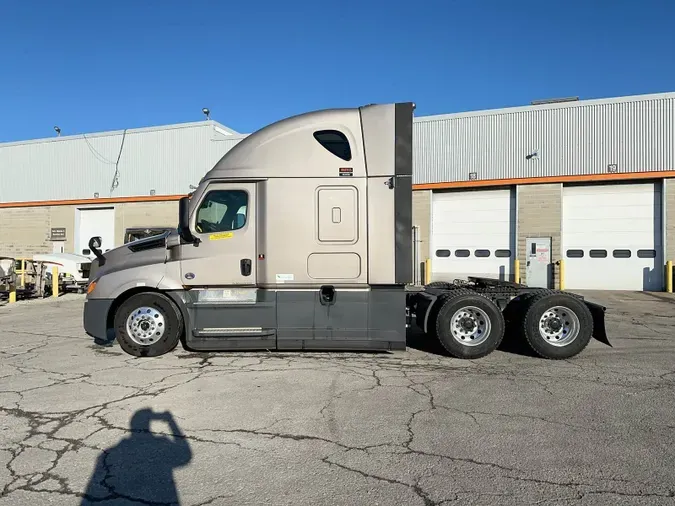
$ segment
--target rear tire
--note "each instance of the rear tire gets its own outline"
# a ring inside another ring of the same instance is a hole
[[[448,289],[448,290],[452,289],[456,286],[449,282],[443,281],[435,281],[425,285],[425,288],[435,288]]]
[[[544,292],[533,296],[528,301],[522,323],[522,329],[524,336],[531,347],[538,355],[550,359],[565,359],[573,357],[583,351],[591,339],[593,331],[593,318],[590,311],[583,301],[571,295],[560,292]]]
[[[465,289],[458,289],[444,296],[439,307],[435,323],[436,334],[440,342],[447,351],[455,357],[465,359],[474,359],[481,358],[490,354],[498,347],[504,337],[505,323],[501,310],[488,298],[478,293]]]
[[[138,357],[155,357],[163,355],[175,349],[180,339],[183,329],[183,317],[176,305],[166,296],[160,293],[144,292],[132,296],[121,304],[115,313],[114,322],[116,336],[122,350],[131,355]]]

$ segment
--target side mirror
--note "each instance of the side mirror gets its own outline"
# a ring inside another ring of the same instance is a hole
[[[186,242],[191,243],[195,243],[195,238],[190,230],[189,223],[189,197],[182,197],[179,202],[179,219],[178,232],[181,238]]]
[[[103,266],[105,263],[105,258],[99,248],[100,248],[102,244],[102,240],[100,236],[95,236],[90,238],[88,245],[90,249],[94,254],[99,261],[99,266]]]

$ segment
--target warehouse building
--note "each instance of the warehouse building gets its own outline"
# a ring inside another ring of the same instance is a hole
[[[550,103],[505,109],[418,118],[414,129],[416,223],[420,228],[421,256],[431,258],[432,280],[460,278],[469,273],[521,280],[532,286],[560,288],[572,289],[610,289],[662,291],[665,286],[664,263],[675,255],[675,93],[592,100]],[[514,273],[517,258],[520,269]]]
[[[245,136],[211,119],[200,122],[81,135],[63,136],[29,141],[0,144],[0,169],[4,175],[0,191],[0,255],[29,256],[42,252],[62,251],[88,254],[88,239],[94,235],[101,235],[104,250],[123,244],[128,235],[159,227],[173,227],[177,222],[177,199],[190,191],[190,185],[196,185],[204,174],[225,153]]]
[[[675,93],[592,100],[562,101],[495,110],[414,118],[413,214],[417,281],[454,279],[477,275],[522,281],[532,286],[574,289],[664,290],[664,263],[675,257]],[[246,136],[209,119],[202,122],[0,144],[0,169],[5,175],[0,191],[0,255],[24,256],[52,250],[87,253],[87,240],[94,234],[102,236],[104,249],[122,244],[131,233],[177,225],[177,202],[225,152]]]

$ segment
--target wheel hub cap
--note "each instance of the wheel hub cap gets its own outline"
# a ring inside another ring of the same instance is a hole
[[[554,317],[556,318],[552,318],[548,321],[548,325],[549,329],[553,332],[558,332],[563,326],[562,322],[560,318]]]
[[[453,338],[458,342],[466,346],[476,346],[481,344],[489,337],[491,328],[491,322],[487,314],[480,308],[473,306],[467,306],[456,311],[451,318],[451,333]]]
[[[466,317],[465,317],[460,320],[460,325],[463,329],[464,330],[468,332],[472,331],[476,326],[476,322],[470,318]]]
[[[573,342],[577,337],[581,328],[579,320],[577,316],[573,311],[566,307],[560,306],[555,306],[545,311],[542,315],[539,322],[539,334],[546,342],[554,346],[561,347],[566,346]]]
[[[152,345],[161,339],[165,331],[166,323],[163,314],[155,308],[147,307],[140,307],[133,311],[127,319],[126,326],[126,330],[129,337],[137,344],[145,346]]]

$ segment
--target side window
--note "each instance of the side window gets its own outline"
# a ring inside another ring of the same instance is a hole
[[[326,149],[336,156],[346,161],[350,161],[352,156],[349,142],[347,138],[343,133],[336,130],[324,130],[320,131],[314,132],[314,138]]]
[[[198,208],[196,216],[195,228],[198,233],[208,233],[234,231],[244,227],[247,220],[247,216],[248,194],[242,190],[213,190],[208,192]]]

